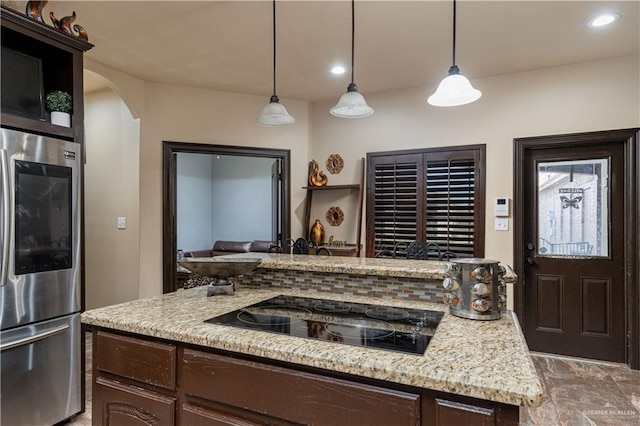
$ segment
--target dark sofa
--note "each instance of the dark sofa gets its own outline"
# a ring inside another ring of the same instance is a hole
[[[223,241],[219,240],[214,243],[212,249],[189,251],[184,254],[185,257],[211,257],[237,253],[260,252],[269,252],[272,247],[276,247],[274,243],[270,241],[257,240],[245,241]]]

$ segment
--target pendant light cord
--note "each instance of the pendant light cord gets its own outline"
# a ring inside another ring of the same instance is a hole
[[[453,0],[453,48],[452,50],[453,54],[452,63],[454,67],[456,64],[456,0]]]
[[[352,64],[351,69],[351,82],[353,85],[354,81],[354,50],[355,28],[355,0],[352,0],[352,32],[351,36],[352,40],[351,47],[352,48],[351,57]]]
[[[276,2],[277,1],[273,0],[273,93],[272,97],[277,97],[276,92]]]

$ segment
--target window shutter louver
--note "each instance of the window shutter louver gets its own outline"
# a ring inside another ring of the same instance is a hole
[[[449,160],[445,161],[427,162],[425,177],[426,183],[426,241],[438,244],[443,251],[449,251],[454,253],[459,257],[474,257],[474,245],[475,181],[475,168],[474,161],[463,161]]]
[[[416,206],[421,198],[418,192],[418,180],[420,175],[418,162],[411,158],[403,160],[380,163],[373,166],[374,176],[373,207],[374,227],[373,227],[375,246],[374,256],[385,257],[390,257],[388,252],[398,248],[402,249],[408,242],[416,239],[416,230],[419,226],[420,220]]]
[[[442,253],[451,253],[456,257],[483,257],[484,249],[485,145],[466,146],[368,154],[367,201],[367,256],[406,258],[406,248],[412,240],[438,244]],[[429,258],[437,259],[437,251],[428,251]]]

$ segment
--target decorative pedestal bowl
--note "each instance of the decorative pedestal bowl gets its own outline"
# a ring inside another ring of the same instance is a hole
[[[213,282],[208,286],[207,296],[220,295],[234,295],[234,284],[230,278],[241,275],[254,269],[261,263],[261,258],[213,258],[188,258],[179,260],[178,263],[185,268],[197,275],[213,278]]]

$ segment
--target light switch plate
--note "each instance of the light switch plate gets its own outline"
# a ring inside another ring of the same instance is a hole
[[[126,217],[118,217],[117,220],[117,228],[120,229],[126,229]]]
[[[495,230],[500,231],[508,231],[509,227],[509,219],[505,218],[496,218],[495,221]]]

